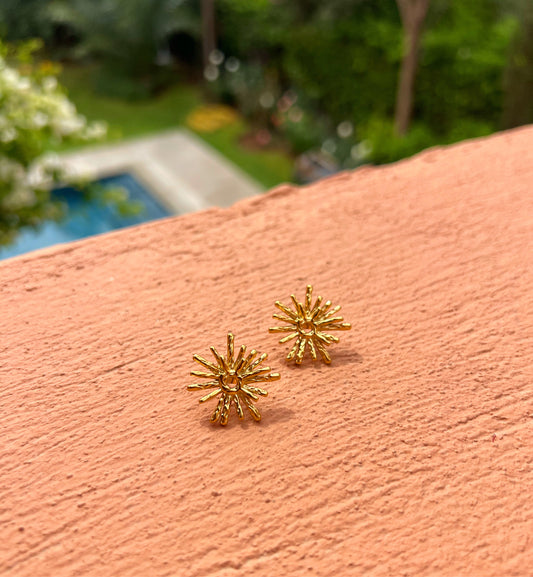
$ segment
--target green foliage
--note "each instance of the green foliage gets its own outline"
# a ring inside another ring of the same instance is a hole
[[[296,17],[296,7],[294,2],[283,1],[274,3],[269,0],[218,0],[217,7],[220,29],[220,47],[226,54],[236,56],[248,62],[261,58],[272,61],[283,45],[286,38],[290,31]]]
[[[501,14],[500,2],[493,0],[464,0],[460,2],[450,2],[438,15],[438,19],[429,22],[422,43],[422,54],[416,88],[416,118],[427,125],[438,135],[445,136],[458,131],[460,126],[467,127],[473,121],[489,123],[495,128],[501,116],[503,99],[503,77],[509,46],[516,27],[516,20]],[[464,133],[463,137],[476,135]]]
[[[292,111],[296,111],[296,115],[285,115],[281,130],[284,135],[290,143],[294,153],[301,154],[315,147],[320,143],[327,139],[329,132],[327,122],[324,118],[318,118],[314,115],[295,106]]]
[[[157,65],[157,57],[161,52],[168,56],[168,38],[172,33],[187,32],[195,36],[199,35],[199,19],[197,10],[191,0],[93,0],[89,3],[85,0],[54,0],[48,8],[48,17],[55,23],[70,27],[81,38],[73,54],[78,58],[92,57],[100,63],[100,73],[96,80],[96,85],[104,92],[121,97],[139,98],[155,91],[168,78]]]
[[[415,123],[408,134],[403,137],[398,137],[395,133],[393,120],[375,116],[371,118],[361,130],[362,141],[367,150],[367,155],[374,163],[378,164],[392,162],[405,157],[410,156],[436,143],[435,136],[426,125],[419,123]]]
[[[335,123],[348,118],[357,122],[366,118],[369,112],[389,114],[393,111],[396,86],[397,68],[400,57],[400,28],[397,22],[390,20],[380,21],[362,16],[356,19],[323,24],[305,23],[293,30],[285,48],[284,67],[286,76],[291,79],[292,84],[316,102],[317,106],[331,117]]]
[[[402,55],[402,28],[396,4],[391,0],[334,0],[326,3],[313,0],[244,3],[237,0],[221,0],[220,16],[226,50],[245,60],[260,61],[264,70],[276,69],[279,86],[270,92],[281,94],[288,88],[306,96],[304,120],[299,124],[283,124],[283,130],[297,152],[306,146],[319,147],[325,138],[333,139],[335,125],[342,121],[354,122],[356,138],[371,143],[371,159],[376,162],[396,160],[431,145],[489,133],[496,129],[502,112],[503,88],[502,81],[509,45],[517,24],[511,10],[505,10],[501,0],[432,0],[422,42],[419,68],[415,88],[415,117],[411,133],[403,139],[396,138],[392,130],[399,67]],[[313,127],[307,119],[324,117],[326,128]]]
[[[393,162],[417,153],[431,146],[449,144],[469,138],[487,136],[493,132],[493,127],[490,123],[479,120],[466,119],[459,122],[450,130],[446,136],[440,136],[431,131],[427,124],[420,122],[415,122],[406,136],[400,137],[396,135],[393,121],[382,117],[373,117],[360,130],[360,135],[362,139],[362,147],[365,151],[363,157],[377,164]]]
[[[211,65],[212,69],[216,71],[216,80],[210,82],[208,87],[211,95],[217,100],[228,104],[237,106],[241,113],[258,125],[268,124],[268,108],[261,105],[261,96],[267,92],[271,94],[273,98],[278,95],[279,87],[276,76],[271,74],[270,71],[257,62],[245,63],[238,63],[238,69],[230,72],[222,65],[218,67]]]
[[[48,38],[51,34],[52,30],[51,23],[46,17],[46,9],[52,0],[2,0],[0,3],[0,37],[10,42],[25,40],[34,37]]]
[[[24,46],[17,52],[11,55],[20,68],[10,65],[6,59],[8,52],[6,47],[0,43],[0,244],[6,244],[14,239],[19,229],[26,226],[37,227],[46,219],[56,219],[62,216],[61,206],[51,200],[50,189],[58,182],[72,182],[78,179],[66,171],[57,157],[43,154],[52,147],[62,142],[93,141],[105,135],[106,127],[100,123],[88,124],[65,95],[52,74],[54,68],[46,63],[34,68],[31,59],[31,53],[39,44],[34,42]]]
[[[222,33],[221,43],[224,51],[248,62],[259,61],[265,69],[275,68],[281,85],[280,91],[292,88],[305,95],[316,107],[330,116],[333,123],[348,119],[366,118],[369,110],[390,113],[394,105],[397,70],[401,52],[401,27],[394,3],[389,0],[364,1],[336,0],[326,3],[310,0],[242,3],[236,0],[221,0],[219,9]]]
[[[224,83],[226,99],[229,93],[241,111],[254,123],[276,129],[288,140],[295,154],[321,146],[325,141],[336,142],[334,155],[339,163],[347,165],[353,140],[337,139],[336,126],[341,122],[364,123],[371,113],[385,116],[393,113],[398,62],[400,58],[401,29],[395,5],[387,0],[368,2],[364,0],[333,0],[327,3],[311,0],[242,3],[236,0],[221,0],[219,4],[222,35],[221,44],[226,53],[243,59],[240,76],[235,74],[231,83],[225,81],[226,74],[221,70],[220,79]],[[298,104],[287,114],[282,105],[286,90],[299,94]],[[272,107],[262,108],[260,101],[266,93],[273,99]],[[251,69],[257,70],[252,83],[245,73]]]

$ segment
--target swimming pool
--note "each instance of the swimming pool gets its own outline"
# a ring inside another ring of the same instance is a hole
[[[122,186],[128,191],[130,200],[139,205],[142,209],[137,214],[131,215],[121,214],[117,207],[97,200],[88,200],[71,188],[62,188],[53,191],[53,196],[68,205],[68,213],[65,219],[58,222],[45,222],[39,230],[26,229],[21,231],[14,244],[4,247],[0,247],[0,259],[5,259],[41,248],[68,242],[169,216],[172,214],[150,194],[135,177],[128,173],[124,173],[97,180],[104,186]]]

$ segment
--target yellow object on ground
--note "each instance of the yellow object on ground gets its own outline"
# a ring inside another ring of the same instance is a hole
[[[233,108],[222,105],[205,105],[197,108],[190,113],[186,120],[187,127],[199,132],[213,132],[233,123],[237,121],[239,117],[237,112]]]

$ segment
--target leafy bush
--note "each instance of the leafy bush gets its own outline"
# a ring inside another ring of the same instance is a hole
[[[256,61],[277,65],[280,53],[283,49],[287,36],[291,33],[294,23],[297,18],[297,2],[283,0],[276,2],[269,0],[218,0],[217,5],[220,33],[220,47],[225,53],[234,55],[247,62]]]
[[[327,3],[310,0],[280,0],[274,3],[267,0],[244,2],[240,0],[220,0],[221,48],[246,62],[259,62],[264,68],[276,70],[281,92],[290,88],[306,95],[313,105],[329,116],[334,124],[347,119],[353,121],[367,117],[369,112],[389,114],[393,112],[397,74],[397,66],[401,56],[401,27],[395,3],[388,0],[376,0],[372,2],[361,0],[332,0]]]
[[[54,24],[68,26],[81,38],[72,55],[77,58],[93,57],[101,66],[101,71],[96,77],[96,87],[112,96],[138,98],[150,94],[171,78],[160,69],[171,62],[168,40],[171,35],[185,31],[197,37],[199,33],[199,15],[197,7],[191,0],[91,0],[53,0],[47,14]]]
[[[492,123],[468,119],[460,121],[444,136],[436,134],[425,123],[419,122],[414,123],[407,135],[400,137],[395,134],[393,121],[382,117],[372,117],[360,130],[362,148],[366,149],[365,158],[374,163],[379,164],[393,162],[412,155],[432,146],[449,144],[469,138],[486,136],[492,133],[494,129]]]
[[[327,139],[329,132],[327,122],[324,118],[318,118],[311,112],[305,110],[296,105],[283,115],[283,121],[279,128],[291,145],[292,151],[296,154],[301,154],[311,149],[319,148],[323,142]]]
[[[0,245],[12,241],[21,227],[27,226],[36,227],[45,219],[59,219],[62,215],[62,207],[50,199],[50,188],[57,183],[80,183],[80,176],[67,173],[57,156],[44,153],[63,141],[91,141],[101,139],[106,134],[106,126],[101,123],[87,123],[85,118],[77,113],[75,106],[70,102],[58,84],[55,75],[57,71],[52,64],[44,62],[37,68],[32,66],[30,54],[35,45],[21,49],[17,54],[19,70],[6,61],[7,49],[0,43]]]
[[[496,0],[465,0],[445,4],[439,12],[437,3],[422,40],[422,52],[416,87],[416,119],[427,124],[435,134],[446,138],[453,133],[462,132],[463,137],[477,136],[480,132],[477,128],[470,133],[467,129],[470,124],[473,128],[477,123],[489,123],[495,131],[501,116],[503,104],[503,79],[509,47],[518,22],[513,18],[501,13],[501,3]]]
[[[52,34],[52,28],[50,20],[46,16],[46,9],[52,0],[2,0],[0,3],[0,36],[6,40],[11,42],[23,40],[36,37],[47,38]]]
[[[274,104],[279,92],[279,87],[276,77],[268,69],[257,62],[251,62],[243,63],[234,57],[225,58],[221,51],[216,51],[212,56],[212,61],[205,71],[206,78],[209,82],[209,91],[214,98],[227,104],[237,106],[242,114],[251,121],[259,125],[268,125],[269,110]],[[262,98],[268,95],[269,104],[262,105]]]
[[[398,137],[395,132],[393,120],[376,116],[373,117],[362,127],[360,132],[363,145],[366,150],[366,158],[377,164],[392,162],[414,154],[436,143],[437,139],[428,127],[422,124],[415,123],[407,135],[402,137]]]
[[[429,146],[487,134],[496,129],[502,112],[503,90],[502,81],[509,45],[517,23],[499,0],[466,0],[459,2],[432,0],[422,40],[420,63],[415,86],[414,122],[410,133],[404,138],[397,138],[392,128],[403,33],[396,3],[389,0],[332,0],[326,4],[317,0],[267,1],[220,0],[220,14],[224,43],[244,62],[259,62],[264,70],[277,70],[278,87],[270,92],[280,95],[288,88],[306,96],[303,120],[298,123],[284,122],[281,128],[296,150],[320,147],[325,140],[341,164],[346,165],[350,156],[356,163],[368,158],[375,162],[393,161]],[[334,127],[343,121],[354,124],[354,139],[364,143],[348,153],[350,140],[336,138]]]
[[[286,77],[290,78],[292,84],[314,101],[318,107],[329,115],[334,123],[347,119],[358,122],[367,118],[370,113],[392,114],[394,107],[398,62],[400,58],[400,26],[392,21],[367,20],[362,18],[351,21],[338,21],[335,25],[319,26],[315,23],[309,23],[298,27],[287,41],[283,63]]]

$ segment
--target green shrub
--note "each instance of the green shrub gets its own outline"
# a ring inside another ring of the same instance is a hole
[[[36,37],[49,38],[52,34],[52,25],[50,21],[46,16],[46,11],[51,0],[2,0],[0,3],[0,37],[7,41],[12,42],[25,40]]]
[[[310,23],[298,27],[287,40],[283,64],[286,77],[290,79],[292,85],[303,92],[336,122],[348,119],[358,122],[366,119],[370,113],[387,115],[393,114],[397,76],[397,69],[400,53],[400,28],[397,23],[389,21],[351,21],[347,20],[325,25]]]
[[[501,3],[496,0],[464,0],[460,2],[450,2],[428,22],[422,41],[420,66],[416,82],[416,119],[427,124],[431,130],[444,137],[457,132],[474,136],[479,132],[476,128],[471,135],[466,129],[468,124],[487,123],[495,130],[501,117],[503,102],[503,79],[510,43],[517,24],[516,20],[501,13]]]
[[[158,64],[158,56],[163,55],[165,63],[171,63],[168,40],[171,35],[180,32],[187,32],[194,36],[199,35],[199,12],[192,0],[118,0],[53,0],[48,10],[48,16],[54,24],[67,26],[77,34],[80,40],[71,55],[78,59],[91,58],[97,62],[101,71],[95,78],[97,88],[101,91],[107,91],[110,95],[135,99],[151,93],[175,78],[163,72]]]
[[[296,154],[300,154],[315,148],[320,148],[323,142],[327,139],[329,132],[326,119],[315,116],[312,112],[301,109],[297,104],[292,109],[293,115],[286,114],[282,125],[280,129],[290,144],[292,151]]]
[[[413,126],[406,138],[397,138],[392,129],[402,46],[403,32],[396,4],[390,0],[333,0],[327,3],[311,0],[278,1],[274,4],[266,1],[219,0],[223,40],[240,59],[259,61],[264,69],[277,68],[278,95],[289,88],[306,95],[305,115],[301,123],[283,124],[283,132],[298,152],[306,147],[316,148],[325,139],[335,139],[333,127],[345,120],[355,125],[355,136],[359,142],[366,141],[372,146],[371,159],[376,162],[388,162],[417,152],[425,147],[487,134],[496,129],[502,112],[503,90],[502,81],[509,45],[517,24],[516,19],[508,15],[513,11],[498,0],[432,0],[421,43],[420,62],[415,85]],[[347,155],[349,141],[336,139],[336,154],[343,164],[350,155],[359,161],[359,152]],[[316,118],[327,128],[311,125]]]
[[[396,161],[402,158],[410,156],[438,142],[439,141],[426,125],[415,123],[407,135],[399,138],[395,133],[393,121],[382,117],[372,117],[360,130],[362,141],[367,150],[368,159],[377,164],[392,162]]]
[[[0,43],[0,245],[9,243],[15,238],[19,229],[26,226],[37,227],[46,219],[59,219],[63,213],[62,207],[51,200],[50,189],[57,183],[81,183],[81,177],[67,172],[58,156],[45,154],[50,148],[64,141],[90,141],[102,138],[106,132],[106,127],[101,123],[88,124],[85,118],[77,112],[75,106],[70,102],[57,82],[53,66],[45,62],[36,68],[32,64],[30,54],[36,43],[20,49],[16,55],[21,72],[7,62],[7,48]]]

